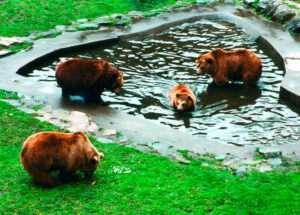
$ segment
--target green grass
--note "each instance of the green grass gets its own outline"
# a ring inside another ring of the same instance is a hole
[[[176,2],[176,0],[82,0],[78,1],[74,0],[53,0],[49,1],[45,0],[7,0],[0,3],[0,36],[10,37],[13,36],[28,36],[34,31],[45,31],[53,28],[57,25],[69,25],[73,21],[83,18],[87,18],[90,20],[102,16],[117,13],[126,13],[132,10],[138,10],[145,11],[162,7],[162,6],[172,4]],[[187,2],[195,2],[195,0],[184,0]]]
[[[201,161],[192,160],[191,165],[181,165],[173,162],[167,158],[140,152],[134,149],[114,144],[103,144],[92,139],[93,144],[106,156],[92,179],[83,179],[66,185],[62,185],[52,189],[46,189],[36,186],[31,178],[23,169],[19,161],[19,155],[21,148],[21,143],[30,135],[36,132],[58,130],[58,127],[36,120],[32,116],[19,111],[6,103],[0,101],[0,207],[3,214],[114,214],[203,214],[207,213],[222,214],[300,214],[300,172],[286,174],[266,173],[252,173],[246,178],[240,178],[227,171],[210,167],[201,166]],[[17,98],[15,94],[0,91],[0,98]],[[90,184],[96,180],[95,186]]]

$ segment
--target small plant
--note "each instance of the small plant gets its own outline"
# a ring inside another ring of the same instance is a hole
[[[32,105],[32,109],[36,111],[43,109],[42,108],[42,107],[38,105],[34,105],[33,107]]]
[[[20,98],[16,92],[11,92],[3,90],[0,90],[0,99],[13,99],[15,100]]]
[[[26,50],[32,47],[33,45],[33,43],[31,42],[25,42],[21,44],[20,44],[10,47],[9,46],[9,50],[13,52],[14,53],[18,52],[22,50]]]

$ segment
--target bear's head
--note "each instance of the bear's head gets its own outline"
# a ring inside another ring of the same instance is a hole
[[[212,76],[214,76],[216,71],[216,63],[215,58],[211,53],[207,53],[207,54],[200,55],[197,59],[196,64],[197,62],[197,66],[198,74],[201,75],[208,74]]]
[[[86,177],[90,178],[95,170],[98,168],[100,160],[105,156],[103,154],[98,152],[96,149],[93,149],[89,151],[82,169]]]
[[[107,71],[107,76],[106,85],[105,87],[113,92],[117,94],[119,94],[121,93],[121,89],[123,85],[124,82],[123,77],[123,73],[120,71],[115,67],[114,67],[106,61],[104,61],[104,66],[106,73]]]
[[[173,102],[173,105],[176,109],[177,110],[181,112],[185,111],[192,110],[195,108],[195,102],[193,98],[190,95],[182,93],[178,93],[174,96],[176,96]]]

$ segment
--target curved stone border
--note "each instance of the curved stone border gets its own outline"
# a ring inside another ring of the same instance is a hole
[[[241,159],[251,159],[255,153],[255,146],[249,146],[240,147],[229,145],[221,145],[213,141],[193,136],[187,134],[149,120],[129,115],[115,110],[109,107],[101,107],[90,104],[72,103],[58,99],[61,95],[60,89],[52,87],[46,83],[41,83],[28,78],[17,75],[16,72],[21,73],[34,66],[63,53],[78,51],[83,49],[100,45],[106,45],[121,40],[161,31],[177,24],[189,21],[195,21],[202,18],[228,20],[245,29],[253,39],[268,49],[278,60],[279,66],[285,65],[286,69],[286,76],[290,74],[289,64],[282,60],[291,53],[299,55],[299,43],[294,44],[290,47],[289,43],[294,40],[287,32],[283,32],[273,23],[266,23],[256,18],[245,18],[245,11],[227,5],[219,4],[203,8],[193,8],[188,11],[164,15],[141,21],[133,25],[128,30],[119,30],[102,32],[96,31],[65,33],[53,39],[45,39],[37,41],[33,49],[27,52],[23,52],[0,60],[1,69],[0,70],[1,83],[0,88],[19,92],[27,96],[32,96],[37,97],[51,105],[55,108],[63,108],[69,110],[77,110],[89,113],[92,119],[100,127],[118,129],[136,142],[151,146],[162,154],[169,154],[175,150],[188,150],[198,153],[210,153],[218,155],[230,156]],[[294,153],[295,158],[300,159],[300,149],[294,145],[275,146],[282,150],[284,154]]]

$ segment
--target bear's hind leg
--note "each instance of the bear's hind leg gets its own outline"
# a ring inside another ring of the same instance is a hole
[[[32,174],[34,179],[36,183],[44,187],[48,187],[51,188],[57,186],[58,184],[57,180],[54,179],[50,172],[37,172],[33,174]]]
[[[223,75],[225,74],[217,73],[214,78],[214,84],[216,84],[218,86],[225,86],[229,83],[229,79],[228,78]]]
[[[85,101],[88,102],[95,103],[99,105],[103,105],[105,106],[109,104],[109,103],[103,101],[101,97],[102,92],[98,92],[95,90],[91,90],[86,92],[84,98],[85,96]]]
[[[70,92],[70,90],[66,88],[62,88],[62,97],[66,99],[69,98]]]
[[[243,76],[243,85],[248,88],[249,87],[253,87],[257,85],[258,80],[254,75],[249,72],[245,72]]]

